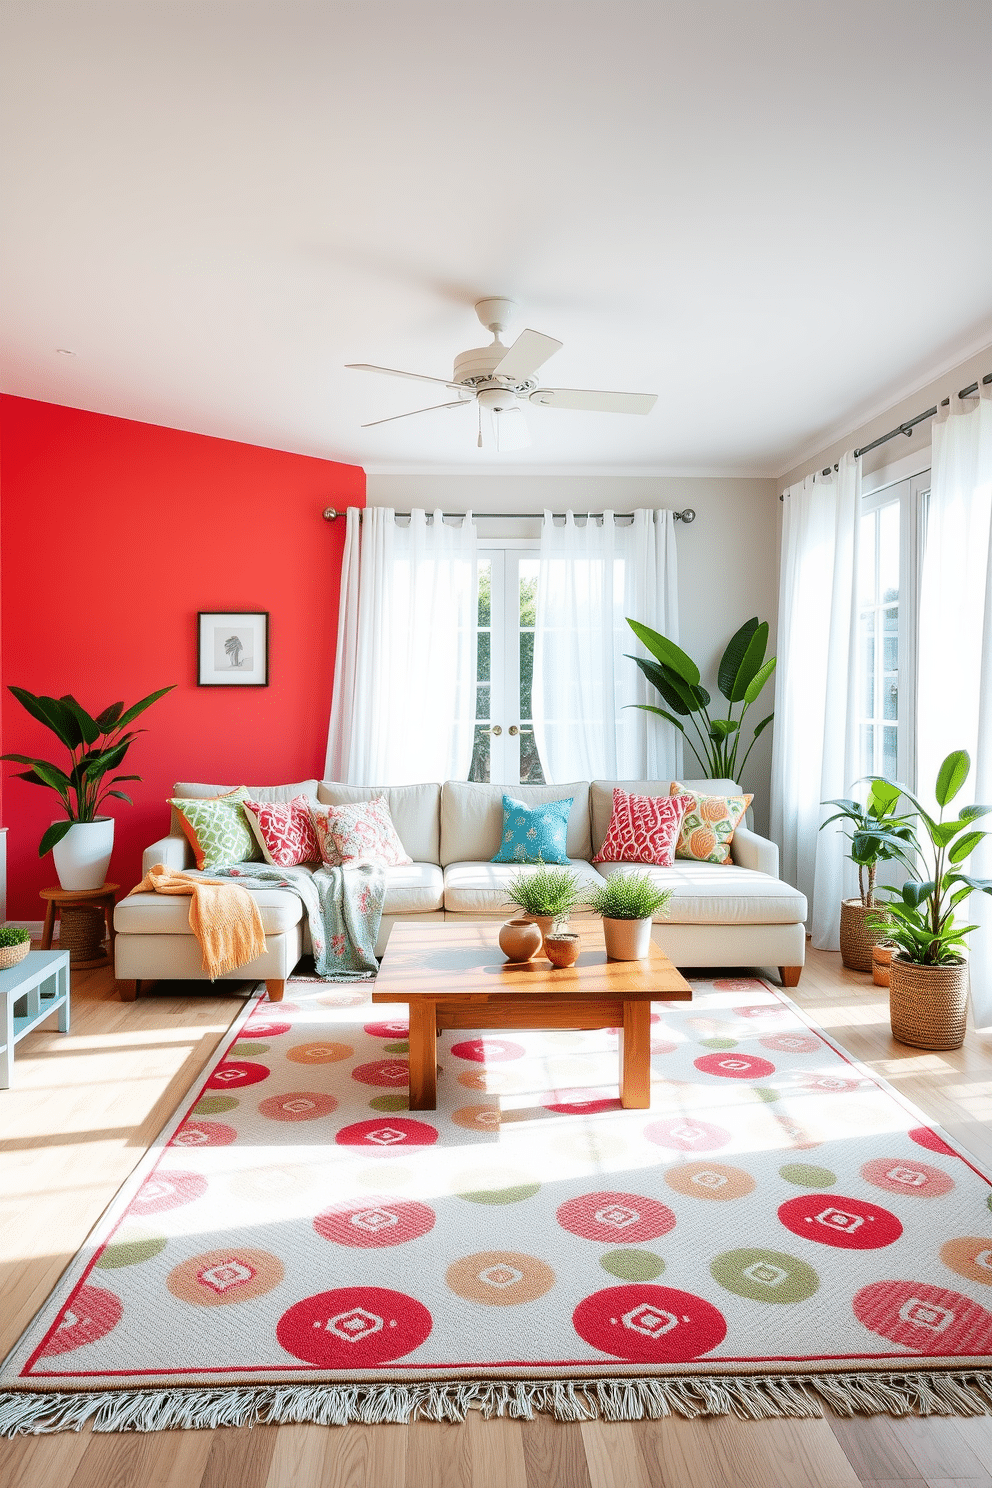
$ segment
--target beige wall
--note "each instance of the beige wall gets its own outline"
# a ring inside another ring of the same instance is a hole
[[[728,638],[752,614],[769,621],[774,645],[777,586],[778,483],[770,480],[725,478],[520,475],[368,475],[367,503],[407,511],[412,506],[458,511],[471,508],[480,518],[488,511],[515,512],[524,517],[549,510],[631,510],[638,506],[696,510],[693,524],[676,523],[679,566],[680,644],[700,665],[706,685],[715,692],[715,668]],[[755,794],[754,817],[756,831],[767,831],[771,731],[761,738],[748,764],[746,785]],[[755,722],[773,707],[771,683],[755,708]]]

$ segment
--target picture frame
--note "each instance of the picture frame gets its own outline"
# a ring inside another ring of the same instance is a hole
[[[197,686],[269,686],[269,658],[268,654],[269,612],[197,612]]]

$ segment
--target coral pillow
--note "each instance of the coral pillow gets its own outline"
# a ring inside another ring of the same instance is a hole
[[[613,810],[604,843],[592,862],[641,862],[663,867],[674,867],[675,854],[683,819],[695,798],[688,795],[669,797],[647,797],[629,793],[616,786],[613,792]]]
[[[683,820],[679,839],[676,849],[676,857],[723,864],[730,862],[730,846],[734,833],[753,799],[751,794],[733,796],[701,795],[688,790],[677,782],[672,782],[671,796],[686,795],[690,796],[690,805]]]
[[[243,805],[247,792],[244,786],[217,798],[175,798],[170,801],[193,850],[197,868],[209,872],[220,867],[247,861],[259,861],[263,855],[249,827]]]
[[[377,796],[369,800],[334,806],[315,806],[311,803],[309,807],[323,862],[330,866],[353,866],[372,863],[384,866],[409,865],[413,861],[405,850],[395,830],[385,796]]]
[[[305,795],[300,795],[289,802],[267,803],[246,799],[243,803],[246,818],[267,863],[279,867],[289,867],[320,860],[321,855]]]

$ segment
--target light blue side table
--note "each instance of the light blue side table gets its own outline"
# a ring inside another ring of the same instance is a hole
[[[59,1032],[68,1033],[70,1024],[69,951],[33,950],[18,964],[0,973],[0,1062],[0,1089],[10,1086],[15,1044],[57,1010]]]

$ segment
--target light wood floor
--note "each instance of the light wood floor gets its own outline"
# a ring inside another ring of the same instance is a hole
[[[465,1424],[329,1428],[292,1426],[124,1435],[81,1432],[0,1442],[0,1488],[370,1488],[699,1488],[858,1488],[992,1488],[992,1419],[890,1419],[740,1422],[732,1418],[628,1424],[484,1421],[473,1412]],[[108,970],[74,976],[71,1035],[38,1030],[18,1045],[12,1088],[0,1095],[0,1356],[13,1344],[121,1183],[199,1072],[242,1003],[234,989],[221,996],[163,983],[130,1006],[118,1002]],[[866,977],[843,971],[838,956],[811,951],[796,997],[837,1039],[950,1129],[959,1140],[992,1166],[992,1036],[970,1033],[964,1050],[953,1054],[920,1054],[891,1042],[885,997]]]

